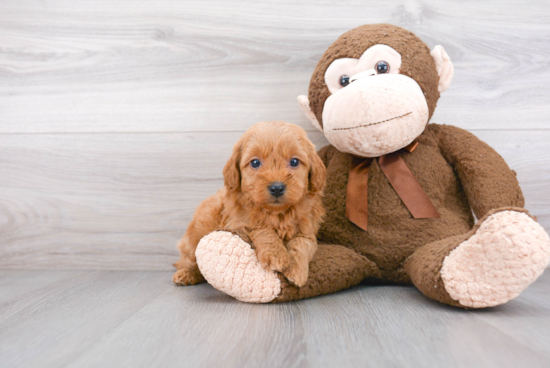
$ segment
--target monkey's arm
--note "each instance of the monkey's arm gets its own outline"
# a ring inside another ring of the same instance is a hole
[[[504,160],[495,150],[472,134],[462,129],[452,126],[431,124],[430,128],[436,131],[439,137],[439,147],[446,160],[451,164],[458,175],[475,215],[480,218],[491,209],[506,207],[524,207],[524,198],[515,174],[508,166]]]

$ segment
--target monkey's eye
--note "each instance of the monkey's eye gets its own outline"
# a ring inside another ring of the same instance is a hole
[[[290,161],[290,166],[293,167],[298,167],[300,163],[300,161],[296,158],[292,158]]]
[[[389,64],[385,61],[378,61],[376,65],[376,70],[378,74],[383,74],[388,73],[390,68]]]
[[[350,82],[350,77],[346,75],[342,75],[340,78],[340,84],[342,87],[346,87]]]
[[[261,165],[261,164],[260,160],[256,159],[254,159],[250,162],[250,166],[255,169],[259,168]]]

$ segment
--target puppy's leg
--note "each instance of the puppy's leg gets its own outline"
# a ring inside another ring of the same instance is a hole
[[[309,271],[309,264],[313,258],[317,250],[317,240],[313,237],[296,237],[288,242],[287,246],[291,259],[289,268],[283,273],[288,280],[300,287],[306,283]]]
[[[258,229],[250,231],[250,237],[256,250],[257,256],[263,268],[266,269],[281,272],[287,269],[290,263],[290,256],[282,241],[273,229]]]
[[[173,282],[177,285],[191,285],[203,282],[205,281],[196,263],[194,251],[199,243],[188,239],[191,237],[186,234],[179,242],[178,247],[180,250],[180,260],[173,265],[178,269],[173,275]]]
[[[193,219],[189,225],[185,234],[180,241],[178,245],[180,252],[180,260],[173,265],[178,269],[173,276],[173,282],[178,285],[191,285],[203,282],[205,281],[196,263],[195,251],[201,238],[215,230],[219,227],[222,207],[222,199],[223,195],[222,191],[218,191],[217,193],[209,197],[200,204],[195,213]]]

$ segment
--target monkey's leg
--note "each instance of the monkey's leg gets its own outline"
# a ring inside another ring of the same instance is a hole
[[[280,273],[263,269],[253,249],[238,236],[228,232],[216,231],[203,238],[199,244],[196,253],[197,262],[202,273],[207,281],[217,289],[241,301],[254,303],[283,302],[311,297],[335,292],[358,284],[367,277],[380,277],[380,271],[373,262],[351,250],[342,246],[320,244],[317,252],[309,266],[309,274],[306,284],[301,287],[294,286]]]
[[[309,265],[309,274],[306,283],[301,287],[294,285],[283,276],[279,274],[279,278],[281,282],[281,293],[271,302],[276,303],[302,299],[336,292],[358,284],[366,278],[382,278],[380,270],[372,261],[350,249],[339,245],[335,245],[319,244],[317,251]]]
[[[444,303],[464,308],[483,308],[503,304],[516,297],[542,274],[550,259],[550,244],[549,237],[541,226],[522,209],[508,208],[492,211],[482,218],[469,233],[445,239],[428,244],[416,250],[406,261],[405,269],[418,289],[427,296]]]

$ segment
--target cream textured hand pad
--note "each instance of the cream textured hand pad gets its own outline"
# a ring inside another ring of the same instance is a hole
[[[458,301],[462,306],[477,308],[489,307],[503,304],[519,295],[522,291],[542,274],[550,259],[550,240],[543,228],[527,214],[513,211],[503,211],[490,216],[482,224],[475,234],[452,251],[445,259],[441,270],[441,274],[445,287],[451,298]]]
[[[258,303],[267,303],[276,298],[281,292],[280,280],[275,272],[266,270],[262,268],[254,250],[244,241],[240,237],[229,232],[217,231],[209,234],[201,239],[196,250],[197,263],[202,274],[209,284],[215,288],[243,302]]]

